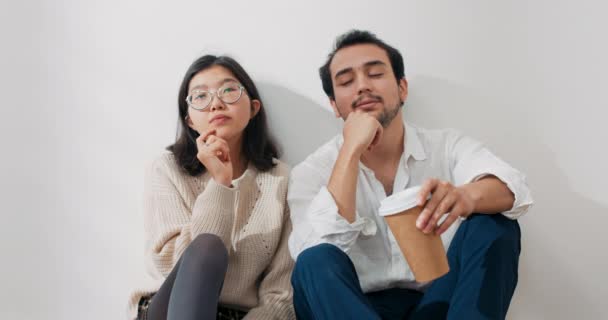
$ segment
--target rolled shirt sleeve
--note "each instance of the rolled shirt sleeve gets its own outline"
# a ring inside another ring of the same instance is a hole
[[[289,248],[292,256],[295,261],[298,255],[307,248],[323,243],[331,243],[347,253],[360,235],[368,236],[375,235],[377,226],[374,221],[366,217],[361,217],[357,211],[355,222],[350,223],[339,213],[337,205],[326,185],[329,178],[321,175],[307,163],[302,163],[292,171],[288,193],[288,201],[291,213],[293,231],[289,239]]]
[[[450,161],[450,166],[455,185],[461,185],[477,181],[482,178],[489,175],[495,176],[508,186],[514,196],[515,200],[511,209],[502,213],[505,216],[511,219],[516,219],[526,213],[533,203],[531,193],[524,175],[496,156],[481,143],[456,131],[449,131],[448,144],[447,144]]]

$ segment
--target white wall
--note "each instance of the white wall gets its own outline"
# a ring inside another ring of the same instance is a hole
[[[189,63],[202,53],[230,53],[253,75],[267,101],[273,127],[303,148],[286,145],[287,159],[293,163],[339,128],[329,115],[317,72],[336,35],[354,27],[370,29],[404,53],[411,94],[405,115],[411,122],[428,127],[454,127],[486,142],[496,153],[526,173],[538,204],[521,221],[524,241],[520,267],[520,281],[509,314],[509,319],[601,319],[608,291],[604,274],[608,261],[603,245],[608,239],[604,230],[608,222],[606,125],[608,57],[606,1],[435,1],[257,1],[192,1],[170,4],[166,1],[41,1],[0,3],[0,142],[2,146],[0,190],[0,245],[1,259],[0,319],[122,319],[129,290],[140,280],[143,268],[141,199],[143,167],[174,139],[177,87]]]

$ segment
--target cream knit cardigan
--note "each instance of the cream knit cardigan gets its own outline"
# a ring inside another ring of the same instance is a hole
[[[242,176],[233,181],[233,188],[228,188],[215,182],[208,173],[193,177],[182,171],[171,153],[164,153],[147,170],[144,191],[144,226],[146,238],[145,254],[147,268],[155,283],[152,288],[136,290],[131,296],[128,309],[128,319],[136,319],[137,305],[141,297],[156,291],[173,268],[186,248],[197,235],[204,233],[214,234],[220,237],[226,246],[229,256],[228,269],[220,296],[220,304],[236,306],[249,310],[245,319],[295,319],[292,302],[292,289],[290,283],[293,261],[289,253],[287,243],[291,228],[286,198],[289,168],[282,162],[275,160],[276,166],[268,172],[259,172],[251,165]]]

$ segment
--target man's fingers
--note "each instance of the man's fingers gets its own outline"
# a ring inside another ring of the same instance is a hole
[[[418,194],[418,205],[421,206],[425,203],[429,195],[435,188],[439,181],[438,179],[427,179],[423,184]]]
[[[442,200],[435,210],[426,226],[424,230],[425,233],[429,233],[433,231],[437,226],[438,222],[445,213],[450,212],[455,203],[456,198],[453,193],[448,193]]]
[[[457,212],[457,209],[454,209],[439,226],[436,230],[435,232],[438,236],[439,235],[443,234],[459,217],[460,216]]]
[[[426,229],[429,223],[430,223],[430,219],[438,206],[446,195],[448,190],[440,188],[437,188],[439,182],[435,181],[432,181],[427,185],[433,187],[433,189],[431,189],[427,192],[426,190],[421,191],[421,194],[426,194],[426,198],[431,193],[431,198],[425,205],[416,223],[417,227],[422,230]]]
[[[458,219],[462,217],[466,217],[467,213],[466,207],[461,204],[463,203],[461,203],[456,202],[450,212],[450,213],[448,217],[444,220],[436,231],[436,234],[440,235],[444,232]]]
[[[375,133],[375,135],[373,139],[368,148],[368,150],[371,150],[381,139],[383,133],[383,129],[382,126],[379,126]]]

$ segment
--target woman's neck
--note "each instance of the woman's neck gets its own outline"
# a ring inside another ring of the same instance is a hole
[[[230,157],[232,165],[233,171],[233,179],[238,179],[246,170],[248,165],[247,160],[242,150],[243,137],[242,135],[234,139],[227,141],[230,149]]]

